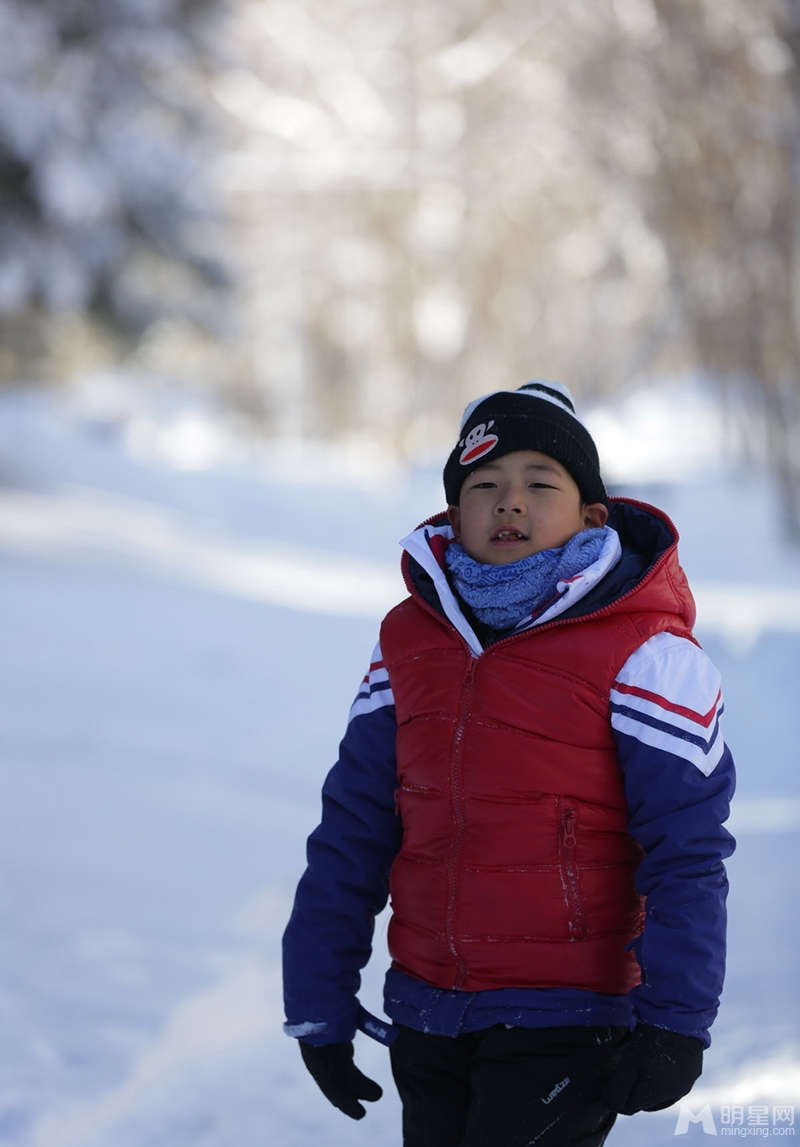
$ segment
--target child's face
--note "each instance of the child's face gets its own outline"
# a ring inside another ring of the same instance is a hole
[[[560,547],[581,530],[605,525],[608,514],[603,503],[584,505],[574,479],[559,462],[544,454],[534,451],[519,451],[505,455],[475,470],[462,485],[459,507],[449,506],[447,513],[456,538],[473,559],[484,564],[507,564],[547,549]]]

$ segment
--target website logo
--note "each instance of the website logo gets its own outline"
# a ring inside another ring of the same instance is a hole
[[[701,1124],[704,1135],[725,1136],[740,1138],[759,1137],[787,1138],[795,1135],[795,1110],[793,1105],[744,1105],[721,1105],[717,1121],[708,1103],[695,1113],[686,1103],[681,1103],[674,1133],[676,1136],[688,1134],[689,1124]]]
[[[689,1124],[702,1123],[704,1133],[710,1135],[718,1135],[710,1105],[706,1105],[696,1115],[687,1105],[682,1103],[680,1109],[674,1135],[682,1135],[687,1133]]]

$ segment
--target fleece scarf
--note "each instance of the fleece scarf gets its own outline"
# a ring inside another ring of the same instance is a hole
[[[556,596],[558,583],[574,576],[592,565],[599,557],[604,545],[605,529],[583,529],[562,546],[544,550],[512,563],[497,565],[479,563],[469,556],[459,543],[451,543],[444,555],[456,592],[471,608],[480,621],[497,631],[512,628]]]

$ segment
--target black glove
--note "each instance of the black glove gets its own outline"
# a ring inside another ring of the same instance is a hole
[[[332,1044],[318,1047],[299,1040],[303,1062],[322,1092],[333,1105],[351,1118],[357,1120],[363,1118],[367,1111],[358,1100],[377,1101],[383,1093],[379,1084],[365,1076],[353,1063],[353,1042]]]
[[[639,1024],[625,1044],[619,1062],[607,1088],[605,1102],[610,1109],[624,1115],[632,1115],[640,1111],[657,1111],[670,1106],[688,1093],[702,1072],[703,1042],[697,1038],[677,1033],[646,1024]]]

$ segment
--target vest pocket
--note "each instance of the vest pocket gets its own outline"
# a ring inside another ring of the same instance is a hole
[[[577,939],[587,936],[585,899],[576,858],[577,838],[576,840],[577,812],[573,805],[559,798],[558,803],[558,845],[561,881],[567,907],[570,938]]]

